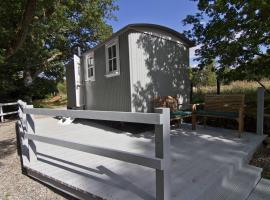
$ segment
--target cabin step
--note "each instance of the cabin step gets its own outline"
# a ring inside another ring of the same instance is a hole
[[[248,198],[248,200],[269,200],[270,198],[270,180],[264,179],[262,178],[256,186],[254,190],[253,190],[251,194]]]
[[[242,169],[236,170],[233,175],[232,173],[228,178],[228,176],[223,179],[220,183],[213,183],[203,194],[199,196],[196,200],[213,200],[217,199],[222,200],[245,200],[249,196],[251,192],[259,181],[261,177],[262,168],[258,168],[253,166],[247,165],[240,168]]]
[[[188,159],[182,159],[181,162],[175,162],[177,156],[181,155],[181,153],[172,156],[172,168],[175,172],[173,177],[172,175],[172,181],[175,185],[179,185],[179,187],[174,187],[172,194],[173,194],[172,199],[183,199],[185,200],[196,199],[202,195],[211,191],[213,187],[222,187],[222,183],[226,180],[230,180],[234,177],[239,175],[243,171],[250,170],[250,173],[245,173],[245,177],[246,176],[251,179],[251,183],[254,179],[253,173],[255,173],[255,178],[260,177],[261,169],[251,166],[247,164],[250,159],[250,154],[256,150],[257,146],[248,147],[243,145],[242,150],[235,151],[235,147],[240,145],[236,143],[229,143],[225,144],[230,150],[223,151],[220,148],[221,145],[224,145],[223,141],[213,143],[211,140],[215,140],[217,138],[213,137],[208,141],[206,140],[197,142],[195,138],[192,142],[197,143],[197,149],[195,149],[189,153],[190,158],[196,157],[197,159],[192,161],[192,162]],[[184,143],[184,145],[192,145],[188,143]],[[209,152],[212,152],[211,156],[209,156]]]

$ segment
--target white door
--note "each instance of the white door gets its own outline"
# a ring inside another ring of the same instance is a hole
[[[80,107],[84,105],[83,88],[83,80],[81,68],[80,57],[79,57],[76,55],[74,55],[74,68],[75,84],[75,91],[76,107]]]

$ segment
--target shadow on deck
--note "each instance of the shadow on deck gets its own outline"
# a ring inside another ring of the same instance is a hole
[[[184,124],[182,128],[171,131],[171,145],[172,167],[171,171],[172,189],[172,199],[232,199],[247,199],[250,193],[260,179],[261,170],[247,164],[257,147],[261,144],[264,137],[249,133],[244,133],[242,138],[237,138],[236,131],[213,128],[206,128],[198,127],[197,131],[192,131],[189,125]],[[155,199],[155,170],[148,168],[112,159],[39,142],[35,142],[37,150],[37,161],[30,164],[28,168],[28,175],[81,199],[97,198],[106,199]],[[133,134],[88,120],[80,120],[75,123],[65,126],[58,124],[56,119],[52,118],[36,119],[36,134],[86,144],[100,146],[144,155],[153,156],[155,153],[154,144],[154,133],[150,131],[136,134]]]

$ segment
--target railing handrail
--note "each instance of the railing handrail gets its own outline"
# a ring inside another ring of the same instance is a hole
[[[126,151],[117,150],[110,148],[106,148],[93,145],[83,144],[55,138],[32,134],[25,134],[25,138],[36,141],[63,147],[88,153],[101,156],[131,163],[136,164],[154,169],[163,169],[163,164],[162,159],[155,158],[150,156],[146,156],[135,153],[125,152]]]
[[[0,103],[0,106],[4,106],[17,105],[19,103],[17,102],[10,102],[8,103]]]
[[[4,116],[18,113],[18,111],[13,111],[4,113],[3,108],[5,106],[18,105],[18,102],[12,102],[8,103],[0,103],[0,121],[3,122],[4,122]]]
[[[170,165],[171,161],[170,156],[170,119],[169,121],[170,113],[168,108],[156,108],[157,113],[133,113],[129,112],[107,111],[79,110],[62,110],[33,108],[33,106],[28,105],[24,102],[18,100],[19,106],[19,111],[20,123],[18,123],[20,129],[22,133],[23,140],[28,140],[29,162],[33,159],[36,160],[36,148],[32,141],[38,141],[54,145],[81,151],[118,160],[140,165],[151,168],[156,169],[156,200],[170,200]],[[102,120],[117,121],[140,123],[151,124],[155,124],[155,156],[152,157],[118,150],[73,142],[35,134],[35,124],[31,115],[42,115],[57,116],[77,118]]]
[[[100,120],[119,121],[132,122],[136,123],[155,124],[163,124],[162,115],[158,113],[134,113],[128,112],[108,111],[104,111],[82,110],[65,110],[55,109],[33,108],[23,108],[23,112],[26,114],[42,115],[55,116],[69,117],[73,118],[90,119]]]

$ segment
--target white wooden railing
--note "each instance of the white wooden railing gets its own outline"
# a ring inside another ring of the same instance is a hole
[[[3,108],[5,106],[17,105],[19,103],[15,102],[11,102],[13,103],[0,103],[0,121],[3,122],[4,122],[4,116],[18,113],[17,109],[16,111],[14,111],[4,113]]]
[[[33,141],[37,141],[72,149],[97,155],[119,160],[151,168],[156,170],[156,199],[161,200],[169,200],[171,195],[170,188],[171,188],[170,173],[171,165],[170,142],[170,112],[168,108],[157,108],[155,113],[135,113],[125,112],[103,111],[81,110],[65,110],[45,109],[35,108],[21,101],[18,101],[19,105],[19,115],[20,119],[18,123],[22,140],[28,144],[29,163],[36,160],[36,148]],[[151,157],[133,153],[90,145],[77,143],[69,141],[52,138],[39,135],[35,132],[35,125],[33,115],[42,115],[57,116],[77,118],[103,120],[151,124],[155,124],[155,157]],[[27,165],[25,162],[23,165]]]

